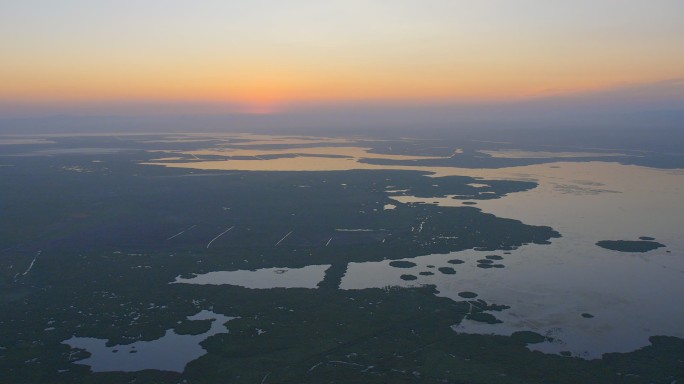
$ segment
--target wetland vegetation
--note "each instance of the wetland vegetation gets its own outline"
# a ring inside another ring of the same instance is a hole
[[[427,265],[440,273],[419,269],[416,257],[475,249],[487,252],[514,250],[526,244],[545,245],[562,235],[554,229],[496,216],[472,206],[451,207],[414,203],[400,204],[389,195],[487,200],[534,189],[536,182],[516,180],[484,180],[463,176],[429,177],[428,171],[375,169],[313,172],[211,171],[144,165],[160,156],[150,150],[189,151],[208,144],[204,141],[163,142],[164,136],[108,137],[64,137],[54,138],[53,153],[45,154],[46,144],[11,146],[0,157],[0,208],[0,304],[0,381],[10,383],[189,383],[454,382],[490,383],[669,382],[682,377],[683,340],[672,337],[652,337],[651,346],[626,354],[609,354],[599,361],[531,351],[526,346],[550,339],[534,332],[517,332],[509,336],[462,334],[451,328],[465,320],[499,325],[497,314],[509,308],[506,303],[490,303],[478,298],[477,290],[459,292],[460,300],[440,296],[433,285],[345,290],[339,288],[350,263],[385,262],[405,281],[442,274],[458,280],[467,261],[451,258],[446,266]],[[169,334],[197,339],[202,352],[177,370],[141,363],[136,370],[97,369],[90,359],[103,358],[83,346],[68,343],[81,337],[102,340],[109,353],[129,355],[134,345],[162,340]],[[319,283],[306,288],[251,288],[230,283],[221,285],[173,284],[178,280],[218,271],[263,271],[284,276],[293,269],[319,265],[326,270]],[[503,268],[501,255],[488,255],[475,261],[480,268]],[[209,310],[221,321],[192,317]],[[371,142],[375,153],[383,153],[382,144]],[[248,148],[249,139],[232,141]],[[410,144],[402,154],[415,154]]]

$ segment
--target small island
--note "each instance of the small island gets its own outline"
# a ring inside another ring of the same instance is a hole
[[[389,263],[389,265],[395,268],[411,268],[416,266],[416,264],[412,262],[408,261],[401,260],[397,260]]]
[[[622,252],[638,252],[642,253],[650,251],[661,247],[665,247],[665,245],[654,241],[648,240],[639,240],[635,241],[625,240],[603,240],[597,242],[596,245],[606,249]]]

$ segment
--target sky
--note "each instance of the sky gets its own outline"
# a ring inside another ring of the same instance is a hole
[[[571,100],[592,103],[598,95],[611,95],[634,102],[665,108],[684,107],[684,0],[577,0],[571,1],[527,0],[289,0],[211,1],[151,0],[64,0],[56,1],[0,0],[0,117],[35,116],[58,114],[281,113],[294,110],[314,110],[346,105],[400,106],[533,102],[541,100]]]

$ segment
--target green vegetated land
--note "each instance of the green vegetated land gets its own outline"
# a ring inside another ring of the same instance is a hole
[[[458,195],[473,200],[533,189],[534,182],[476,180],[465,177],[430,178],[421,172],[400,171],[288,172],[205,172],[139,165],[156,156],[136,147],[138,143],[119,140],[120,151],[3,157],[0,169],[0,304],[0,382],[13,383],[211,383],[434,382],[485,383],[669,382],[683,376],[684,341],[668,337],[653,337],[652,346],[627,354],[610,354],[592,361],[528,351],[526,343],[543,341],[543,335],[520,333],[510,337],[457,334],[450,328],[466,317],[491,323],[507,303],[487,303],[466,291],[459,302],[436,296],[433,287],[338,290],[349,262],[381,261],[475,248],[489,251],[513,249],[525,243],[543,244],[560,235],[551,228],[527,225],[515,220],[499,218],[472,207],[442,207],[426,204],[399,204],[389,199],[387,190],[405,190],[406,194],[427,197]],[[208,320],[190,321],[186,318],[205,309],[237,318],[226,323],[230,332],[213,336],[201,343],[208,353],[189,363],[183,373],[154,371],[92,373],[88,366],[75,363],[90,354],[62,343],[74,335],[107,339],[110,346],[158,339],[171,329],[180,334],[200,334],[210,327]],[[210,272],[330,264],[317,289],[249,289],[232,285],[208,286],[170,283],[177,277]],[[63,138],[61,145],[95,148],[113,143],[104,139]],[[479,195],[471,182],[486,183],[493,194]],[[501,257],[487,257],[488,265]],[[396,209],[382,209],[393,202]],[[403,261],[398,268],[411,266]]]

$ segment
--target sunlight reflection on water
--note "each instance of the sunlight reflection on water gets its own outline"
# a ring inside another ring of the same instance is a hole
[[[459,175],[492,180],[532,180],[540,183],[537,188],[496,199],[473,200],[476,208],[499,217],[516,219],[526,224],[550,226],[561,233],[562,238],[554,239],[550,245],[525,245],[507,255],[502,252],[481,252],[470,250],[444,255],[428,255],[409,259],[417,266],[407,269],[392,268],[388,261],[359,263],[350,263],[340,289],[356,289],[434,284],[441,295],[461,302],[458,292],[473,291],[490,303],[510,305],[511,309],[493,313],[504,324],[490,325],[466,321],[454,326],[456,332],[509,334],[519,330],[529,330],[554,337],[555,342],[529,345],[533,349],[554,353],[570,351],[577,356],[594,359],[606,352],[626,352],[648,345],[648,337],[654,335],[684,336],[684,307],[672,304],[672,294],[684,291],[684,241],[681,237],[684,213],[681,197],[684,193],[684,173],[680,170],[663,170],[606,162],[563,162],[495,169],[471,169],[447,167],[383,166],[358,162],[365,157],[384,157],[350,146],[281,150],[277,153],[322,153],[348,156],[337,158],[309,158],[305,156],[266,160],[229,160],[176,163],[156,162],[152,164],[173,167],[216,170],[321,171],[360,169],[401,169],[433,172],[433,176]],[[667,247],[642,254],[622,253],[601,248],[594,244],[601,240],[635,240],[641,236],[652,236]],[[223,283],[259,288],[275,287],[271,275],[269,283],[254,283],[261,278],[258,271],[234,271],[220,276]],[[417,198],[409,196],[392,196],[397,205],[418,202],[448,206],[463,206],[463,201],[450,196],[443,198]],[[302,268],[302,287],[314,288],[324,272],[321,265]],[[504,256],[502,269],[478,267],[476,261],[489,253]],[[439,272],[439,267],[453,267],[457,274],[449,275]],[[272,150],[250,150],[250,155],[273,154]],[[464,265],[452,265],[447,261],[456,258],[464,260]],[[411,274],[417,279],[408,281],[401,278],[401,274]],[[581,317],[582,313],[590,313],[594,318]]]

